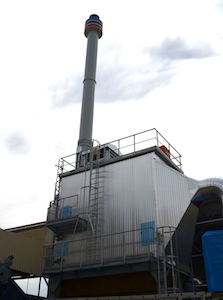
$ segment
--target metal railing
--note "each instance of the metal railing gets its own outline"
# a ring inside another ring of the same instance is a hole
[[[52,269],[55,270],[61,270],[65,268],[80,269],[87,267],[102,266],[116,264],[123,264],[129,261],[147,261],[156,256],[157,246],[156,247],[157,239],[155,230],[153,227],[149,227],[143,230],[149,230],[148,240],[145,245],[145,241],[142,242],[142,229],[132,230],[98,236],[87,237],[82,232],[82,238],[77,239],[77,235],[74,235],[72,240],[65,240],[46,245],[44,248],[44,265],[45,271]],[[94,239],[94,246],[90,254],[89,252],[88,242],[91,246],[92,239]]]
[[[173,257],[172,240],[175,228],[170,226],[157,228],[148,226],[143,228],[96,236],[88,237],[87,233],[82,232],[80,239],[80,235],[74,235],[68,240],[58,241],[44,246],[44,262],[45,270],[61,270],[65,268],[79,269],[100,266],[123,264],[131,262],[139,262],[158,259],[158,269],[163,269],[163,266],[170,268],[173,273],[173,267],[176,267],[176,263],[177,255]],[[90,250],[89,245],[94,245]],[[166,277],[165,273],[162,278]],[[92,239],[95,242],[92,244]],[[160,265],[162,262],[162,268]]]
[[[75,216],[76,215],[79,213],[78,202],[78,195],[74,195],[67,197],[56,200],[51,201],[50,204],[49,209],[48,207],[47,221],[53,221],[59,219],[63,219]]]
[[[181,161],[181,156],[179,152],[154,128],[149,130],[145,131],[132,135],[116,140],[110,142],[99,146],[98,143],[92,150],[100,148],[101,153],[104,160],[107,160],[108,158],[105,152],[109,148],[112,152],[118,156],[124,156],[135,153],[142,150],[155,146],[161,149],[176,166],[177,166],[180,170],[182,166]],[[75,170],[76,164],[77,153],[62,157],[60,166],[62,174],[64,172]]]
[[[189,300],[187,299],[196,300],[209,300],[213,299],[218,300],[222,298],[218,297],[214,297],[211,293],[205,291],[202,291],[198,292],[185,292],[165,294],[159,294],[139,295],[125,295],[127,296],[120,295],[116,296],[96,297],[87,297],[85,298],[83,297],[80,299],[85,300],[158,300],[165,300],[169,299],[174,300]],[[69,298],[69,300],[79,300],[80,298],[75,297],[77,298]],[[60,298],[60,300],[67,300],[67,298]],[[54,298],[48,298],[48,300],[54,300]]]

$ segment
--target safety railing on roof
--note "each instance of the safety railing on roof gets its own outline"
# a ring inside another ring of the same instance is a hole
[[[179,152],[154,128],[149,130],[145,131],[132,135],[116,140],[110,142],[102,145],[93,147],[93,152],[95,148],[96,149],[100,148],[101,157],[106,160],[119,156],[123,157],[127,155],[132,154],[145,149],[155,146],[161,150],[180,170],[182,166],[181,161],[181,156]],[[75,153],[61,158],[61,163],[60,168],[62,173],[65,172],[75,170],[76,166],[76,162],[77,154]],[[106,151],[109,150],[112,155],[108,156]]]

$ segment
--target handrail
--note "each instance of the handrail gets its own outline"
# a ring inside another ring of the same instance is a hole
[[[53,221],[58,219],[58,214],[65,208],[69,206],[70,208],[70,217],[71,217],[77,214],[76,213],[78,206],[79,196],[76,194],[66,197],[55,199],[50,202],[50,205],[48,209],[47,220],[48,221]],[[68,217],[66,216],[65,216],[61,215],[60,218]]]
[[[84,264],[98,264],[103,265],[117,260],[122,263],[125,263],[127,259],[134,260],[148,260],[152,257],[156,256],[156,242],[157,244],[156,228],[147,226],[146,228],[123,231],[116,233],[106,234],[89,237],[78,238],[74,235],[72,239],[55,242],[44,246],[44,250],[45,270],[52,267],[58,269],[65,267],[69,267],[71,265],[77,268],[82,268]],[[147,244],[142,243],[141,236],[143,230],[147,230],[153,233]],[[91,242],[92,238],[96,241],[93,245],[97,245],[93,257],[89,257],[88,248],[86,245]]]
[[[56,269],[60,269],[68,267],[79,269],[86,265],[86,266],[98,264],[103,265],[110,264],[116,261],[116,262],[121,264],[126,263],[127,260],[132,262],[159,259],[163,258],[163,254],[160,255],[159,247],[164,250],[174,234],[174,228],[170,226],[156,228],[152,226],[146,226],[146,227],[95,236],[89,237],[85,236],[81,238],[74,235],[68,239],[65,239],[61,241],[53,242],[44,246],[44,250],[45,270]],[[88,242],[91,246],[91,240],[94,239],[94,247],[89,253]],[[171,261],[167,261],[166,264],[171,263]]]
[[[114,150],[117,155],[121,155],[123,157],[132,153],[149,148],[153,146],[157,146],[159,148],[165,146],[169,154],[169,158],[180,170],[182,166],[181,161],[181,156],[179,152],[175,149],[159,131],[154,128],[147,130],[136,134],[130,135],[120,139],[111,141],[111,142],[100,145],[100,144],[92,148],[103,149],[107,147],[113,147],[112,150]],[[78,153],[75,153],[62,157],[61,160],[63,163],[63,170],[61,170],[62,174],[64,172],[75,170],[77,154]]]

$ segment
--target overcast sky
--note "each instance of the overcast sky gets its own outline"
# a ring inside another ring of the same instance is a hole
[[[1,102],[0,135],[1,170],[1,197],[0,228],[7,228],[46,220],[48,203],[53,199],[57,168],[55,167],[59,158],[75,152],[78,140],[85,60],[87,40],[83,34],[85,21],[94,13],[98,14],[103,23],[103,37],[99,40],[98,51],[97,76],[93,137],[103,143],[117,139],[155,127],[182,155],[183,170],[186,176],[196,179],[203,179],[223,176],[222,100],[223,92],[223,1],[215,0],[127,0],[100,1],[48,0],[0,1],[0,96]]]

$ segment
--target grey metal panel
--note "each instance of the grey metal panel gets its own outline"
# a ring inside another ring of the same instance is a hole
[[[78,199],[78,208],[82,209],[88,205],[88,200],[87,196],[89,191],[89,172],[82,172],[69,176],[63,177],[61,181],[61,188],[60,199],[65,199],[74,195],[77,195]]]
[[[158,226],[172,226],[177,227],[182,217],[190,203],[191,198],[191,194],[189,184],[189,179],[184,175],[176,171],[157,160],[155,160],[156,170],[155,176],[156,196],[157,214]]]
[[[152,165],[154,156],[153,152],[145,155],[114,163],[103,167],[105,169],[104,188],[104,224],[102,232],[104,235],[109,234],[120,233],[115,235],[109,236],[104,238],[104,255],[108,257],[119,256],[123,256],[123,244],[129,245],[125,249],[125,255],[138,252],[143,253],[149,250],[147,247],[142,247],[141,242],[141,234],[140,227],[142,222],[155,221],[156,215],[155,194],[152,177],[153,171]],[[66,198],[72,199],[73,194],[78,196],[78,208],[80,212],[84,212],[84,207],[87,208],[87,196],[83,196],[84,192],[88,193],[89,177],[89,171],[75,174],[70,176],[62,177],[60,198],[62,198],[61,204],[66,203]],[[73,239],[72,233],[65,238],[69,240]],[[113,247],[108,247],[106,243],[110,243]],[[82,237],[78,234],[78,238],[84,238],[85,232]],[[125,231],[133,231],[121,234]]]
[[[104,189],[104,234],[139,228],[141,223],[152,221],[156,221],[158,226],[177,226],[183,214],[186,210],[191,200],[190,179],[161,162],[153,152],[148,154],[118,162],[102,167],[105,168]],[[88,186],[89,174],[84,172],[62,178],[61,187],[61,198],[69,197],[72,195],[78,195],[80,208],[87,205],[87,189],[83,186]],[[196,190],[194,182],[193,187],[193,192]],[[86,197],[83,196],[86,192]]]
[[[183,215],[190,203],[191,195],[196,189],[196,182],[191,183],[189,179],[181,173],[164,164],[157,156],[154,152],[116,162],[103,166],[104,170],[104,193],[103,216],[102,228],[101,232],[104,237],[96,236],[99,245],[96,249],[96,255],[102,259],[114,259],[118,257],[151,253],[155,254],[156,248],[155,244],[144,246],[141,239],[142,232],[140,229],[142,224],[152,221],[157,227],[164,226],[170,226],[177,227]],[[69,176],[62,177],[60,198],[66,198],[75,195],[78,200],[78,210],[82,213],[87,210],[88,201],[89,171],[77,173]],[[78,233],[74,238],[73,234],[67,235],[66,239],[69,243],[70,255],[74,255],[78,253],[77,263],[80,262],[79,257],[84,264],[87,252],[86,233]],[[65,260],[66,263],[72,260],[69,255]],[[59,203],[68,203],[64,200]]]
[[[153,153],[137,157],[136,158],[123,161],[107,166],[107,175],[105,183],[107,197],[105,203],[105,208],[106,232],[108,233],[139,228],[141,223],[149,220],[153,220],[156,216],[155,209],[155,196],[152,178],[152,163]]]
[[[153,220],[156,216],[155,205],[155,193],[153,183],[153,175],[152,164],[154,153],[149,153],[149,154],[122,161],[102,167],[105,168],[104,191],[105,189],[104,207],[105,233],[110,233],[139,228],[141,223],[149,220]],[[61,194],[60,198],[65,198],[74,195],[78,195],[79,201],[83,201],[84,186],[88,186],[89,174],[84,172],[69,176],[63,177],[61,183]],[[82,203],[81,206],[86,205]]]

